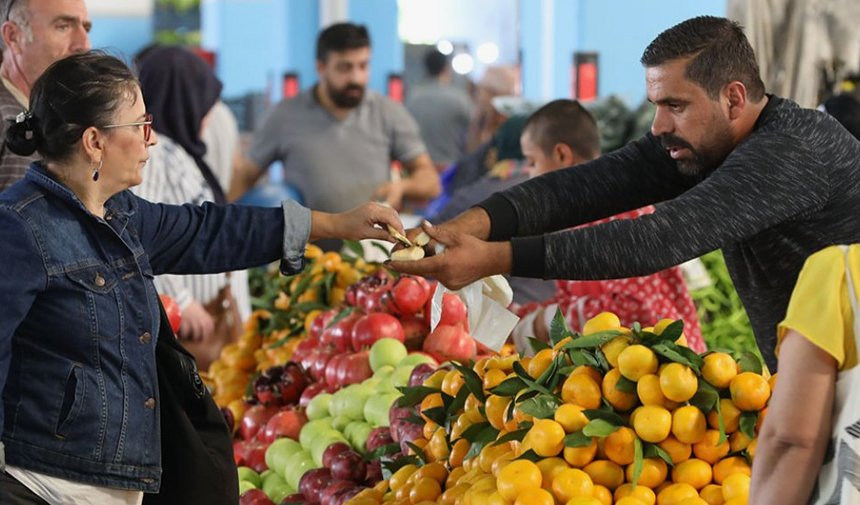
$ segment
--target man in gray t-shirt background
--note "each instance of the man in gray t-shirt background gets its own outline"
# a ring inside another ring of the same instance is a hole
[[[366,27],[347,23],[339,23],[322,30],[317,42],[317,61],[318,83],[292,99],[283,101],[268,111],[255,134],[247,157],[240,162],[230,193],[230,199],[239,198],[275,160],[284,163],[284,180],[300,190],[308,207],[325,212],[342,212],[370,200],[384,201],[399,209],[403,200],[425,201],[436,197],[441,191],[441,183],[420,136],[417,124],[402,105],[366,89],[369,78],[370,40]],[[391,178],[391,167],[394,160],[401,162],[404,178]]]
[[[439,168],[444,168],[461,158],[465,153],[466,136],[473,112],[473,102],[466,92],[452,84],[453,72],[449,58],[436,49],[432,49],[425,56],[424,61],[427,77],[407,98],[406,107],[416,120],[432,160]]]

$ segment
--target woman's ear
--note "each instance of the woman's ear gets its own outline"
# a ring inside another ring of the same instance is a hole
[[[92,161],[100,161],[103,159],[106,137],[103,132],[94,126],[90,126],[83,132],[81,141],[83,149],[87,157]]]

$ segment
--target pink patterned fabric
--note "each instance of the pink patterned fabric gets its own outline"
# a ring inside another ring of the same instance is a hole
[[[679,267],[673,267],[648,276],[631,278],[596,281],[576,281],[562,280],[556,281],[556,294],[552,299],[540,304],[530,304],[519,308],[516,312],[520,317],[541,307],[557,303],[571,328],[579,331],[586,320],[604,311],[612,312],[618,316],[624,327],[638,321],[643,327],[655,325],[662,318],[684,319],[684,330],[689,348],[700,353],[706,350],[695,306],[685,285]],[[619,219],[632,219],[651,213],[655,210],[651,205],[582,226],[591,226]]]

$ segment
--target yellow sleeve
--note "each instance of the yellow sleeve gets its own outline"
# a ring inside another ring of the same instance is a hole
[[[856,347],[854,339],[853,324],[854,319],[847,288],[845,269],[845,257],[841,248],[834,246],[819,251],[808,258],[799,276],[790,300],[785,319],[778,326],[777,356],[784,336],[791,329],[797,331],[814,344],[832,356],[837,361],[840,370],[851,368],[857,364]],[[860,246],[852,246],[849,256],[854,276],[855,286],[860,275]]]

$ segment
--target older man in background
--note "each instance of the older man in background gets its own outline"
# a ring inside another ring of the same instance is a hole
[[[71,54],[89,51],[91,47],[89,36],[91,24],[84,0],[3,0],[0,13],[3,17],[1,28],[3,44],[3,59],[0,65],[0,139],[5,138],[6,122],[28,108],[31,88],[36,79],[53,63]],[[38,157],[35,153],[27,158],[13,154],[3,144],[0,148],[0,192],[22,178],[28,166]]]

